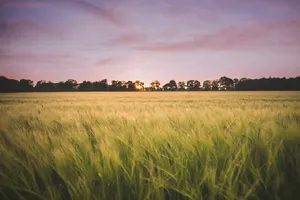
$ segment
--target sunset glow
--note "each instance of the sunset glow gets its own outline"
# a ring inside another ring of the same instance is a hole
[[[141,90],[142,88],[142,86],[138,85],[134,86],[137,88],[135,89]]]
[[[300,4],[298,0],[255,0],[251,1],[233,0],[156,0],[152,1],[140,0],[114,0],[110,1],[98,0],[0,0],[0,74],[12,78],[28,78],[36,81],[41,80],[62,81],[71,78],[80,81],[87,80],[94,81],[106,78],[110,80],[143,80],[147,86],[153,79],[161,80],[162,85],[172,79],[181,80],[196,79],[202,81],[208,79],[216,79],[224,75],[231,77],[241,78],[246,76],[250,78],[263,77],[288,77],[299,75],[300,51]]]

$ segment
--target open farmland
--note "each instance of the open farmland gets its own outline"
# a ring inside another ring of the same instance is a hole
[[[300,92],[185,92],[83,93],[44,93],[0,94],[0,199],[79,199],[127,200],[160,199],[237,199],[297,199],[300,195]]]

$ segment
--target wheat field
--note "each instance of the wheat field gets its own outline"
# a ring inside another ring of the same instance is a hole
[[[68,199],[81,200],[97,199],[108,200],[128,200],[225,199],[235,200],[250,199],[296,199],[300,197],[300,92],[183,92],[83,93],[72,92],[68,93],[36,93],[0,94],[0,199],[25,200],[43,199],[52,200]]]

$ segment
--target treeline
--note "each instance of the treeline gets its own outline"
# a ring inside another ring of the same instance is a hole
[[[293,78],[270,78],[250,79],[246,78],[238,79],[233,79],[224,76],[215,80],[205,80],[201,85],[201,82],[197,80],[182,81],[178,82],[172,80],[162,86],[159,80],[155,80],[150,83],[150,87],[145,87],[143,82],[139,81],[125,81],[113,80],[109,85],[107,79],[93,82],[87,81],[80,83],[73,79],[70,79],[56,83],[42,80],[37,82],[35,85],[32,80],[26,79],[16,80],[7,78],[3,76],[0,76],[0,93],[15,92],[48,92],[71,91],[258,91],[277,90],[281,91],[288,90],[300,90],[300,76]]]

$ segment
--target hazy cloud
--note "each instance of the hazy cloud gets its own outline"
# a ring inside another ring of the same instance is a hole
[[[20,39],[28,38],[32,38],[36,39],[40,37],[41,36],[51,36],[55,33],[50,29],[33,22],[27,21],[6,20],[0,20],[0,39],[3,38],[6,40],[9,39],[15,39],[22,38]]]
[[[96,66],[106,66],[113,63],[117,61],[118,59],[111,57],[107,58],[106,58],[99,60],[96,64]]]
[[[148,39],[147,38],[146,34],[136,34],[133,33],[129,34],[125,34],[120,36],[116,38],[111,41],[113,44],[122,45],[126,45],[139,44],[144,42]]]
[[[189,40],[172,43],[159,43],[147,45],[139,46],[138,49],[142,50],[164,52],[191,51],[198,50],[210,50],[217,51],[226,50],[243,49],[256,48],[273,45],[277,45],[293,46],[297,45],[300,46],[300,20],[288,20],[290,21],[285,21],[269,23],[253,23],[241,26],[225,28],[217,31],[210,34],[203,35]]]
[[[119,6],[113,5],[97,5],[84,0],[53,0],[48,2],[54,3],[61,6],[71,7],[79,9],[79,10],[94,14],[95,16],[108,21],[119,27],[124,27],[125,25],[124,17],[124,13]]]

